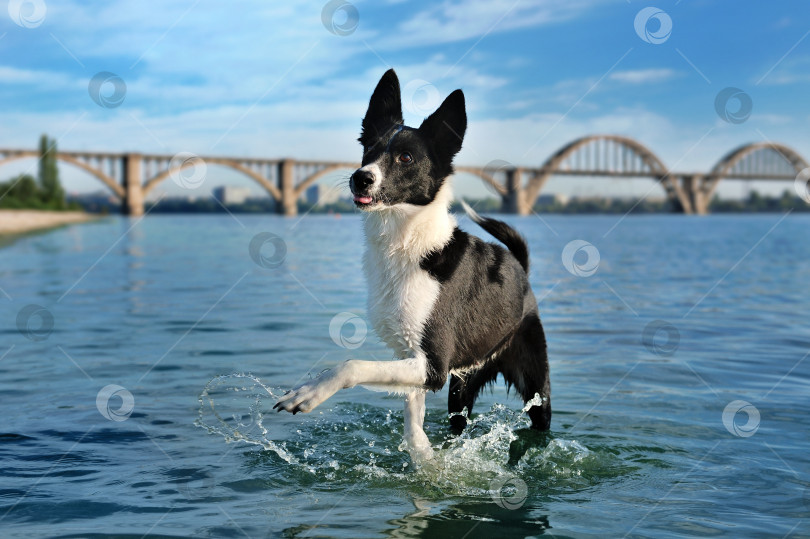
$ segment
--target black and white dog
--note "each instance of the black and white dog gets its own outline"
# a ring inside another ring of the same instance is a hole
[[[461,148],[467,122],[463,92],[457,89],[416,129],[404,126],[398,77],[392,69],[382,76],[370,100],[359,140],[364,148],[362,166],[351,175],[350,186],[356,206],[365,212],[366,251],[363,264],[368,282],[368,315],[377,334],[394,351],[397,361],[350,360],[287,392],[274,406],[279,410],[309,412],[341,389],[363,384],[405,393],[405,442],[413,457],[429,457],[433,452],[422,427],[425,413],[425,391],[442,389],[450,374],[449,410],[453,427],[460,431],[467,423],[461,414],[465,407],[469,413],[480,390],[500,374],[527,401],[534,399],[528,412],[534,429],[548,430],[551,418],[549,369],[544,334],[534,296],[528,282],[529,253],[524,239],[504,222],[482,217],[464,205],[470,217],[509,249],[487,242],[460,230],[448,209],[452,198],[449,176],[453,173],[452,159]]]

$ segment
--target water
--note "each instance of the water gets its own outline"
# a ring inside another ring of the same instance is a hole
[[[426,431],[436,449],[436,462],[417,468],[401,449],[402,398],[360,388],[343,391],[308,416],[270,413],[274,394],[349,357],[388,360],[391,354],[370,334],[363,338],[366,289],[361,270],[362,235],[359,216],[310,216],[299,220],[262,216],[149,216],[141,222],[116,218],[22,238],[0,250],[0,463],[0,536],[30,536],[471,537],[552,535],[556,537],[649,536],[810,537],[810,396],[810,314],[808,217],[761,216],[658,216],[509,218],[531,241],[532,280],[549,340],[555,413],[550,434],[529,431],[520,403],[499,384],[478,401],[470,428],[459,438],[447,432],[446,390],[428,396]],[[599,251],[580,244],[566,264],[578,277],[567,270],[560,255],[572,240],[586,240]]]

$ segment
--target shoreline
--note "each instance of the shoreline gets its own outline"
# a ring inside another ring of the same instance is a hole
[[[4,239],[32,232],[37,232],[72,224],[89,222],[98,218],[98,216],[80,211],[25,210],[7,209],[0,209],[0,238]]]

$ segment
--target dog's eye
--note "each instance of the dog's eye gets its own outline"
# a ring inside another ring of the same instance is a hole
[[[408,164],[412,162],[413,158],[411,154],[406,152],[399,155],[398,159],[401,163]]]

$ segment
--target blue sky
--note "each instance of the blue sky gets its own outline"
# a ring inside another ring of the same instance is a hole
[[[543,1],[354,1],[335,12],[333,33],[323,23],[326,2],[223,2],[186,0],[149,2],[12,0],[0,15],[0,96],[4,104],[0,125],[0,146],[32,148],[43,131],[58,139],[61,149],[157,152],[359,160],[358,129],[372,89],[387,67],[396,68],[405,92],[405,123],[418,124],[452,89],[463,88],[468,102],[469,130],[457,163],[477,166],[499,159],[522,165],[540,165],[552,152],[577,137],[593,133],[617,133],[639,139],[673,169],[707,171],[726,151],[749,141],[771,140],[785,143],[810,158],[810,99],[810,5],[803,2],[725,2],[718,0],[647,1],[595,0]],[[746,122],[728,124],[715,112],[715,96],[729,85],[748,93],[754,106]],[[89,81],[101,70],[115,74],[127,85],[122,105],[114,108],[99,107],[88,94]],[[596,190],[638,191],[638,181],[622,180],[612,183],[565,178],[552,181],[546,190],[582,194]],[[644,26],[658,43],[648,43],[633,25],[640,10],[654,6],[672,22],[671,31],[662,37],[656,19]],[[67,190],[96,189],[100,184],[63,166]],[[248,182],[213,167],[213,183]],[[468,180],[457,182],[457,191],[470,194],[482,189]],[[0,179],[30,167],[30,163],[3,167]],[[724,191],[732,196],[743,188],[729,184]],[[345,20],[353,8],[359,19]]]

